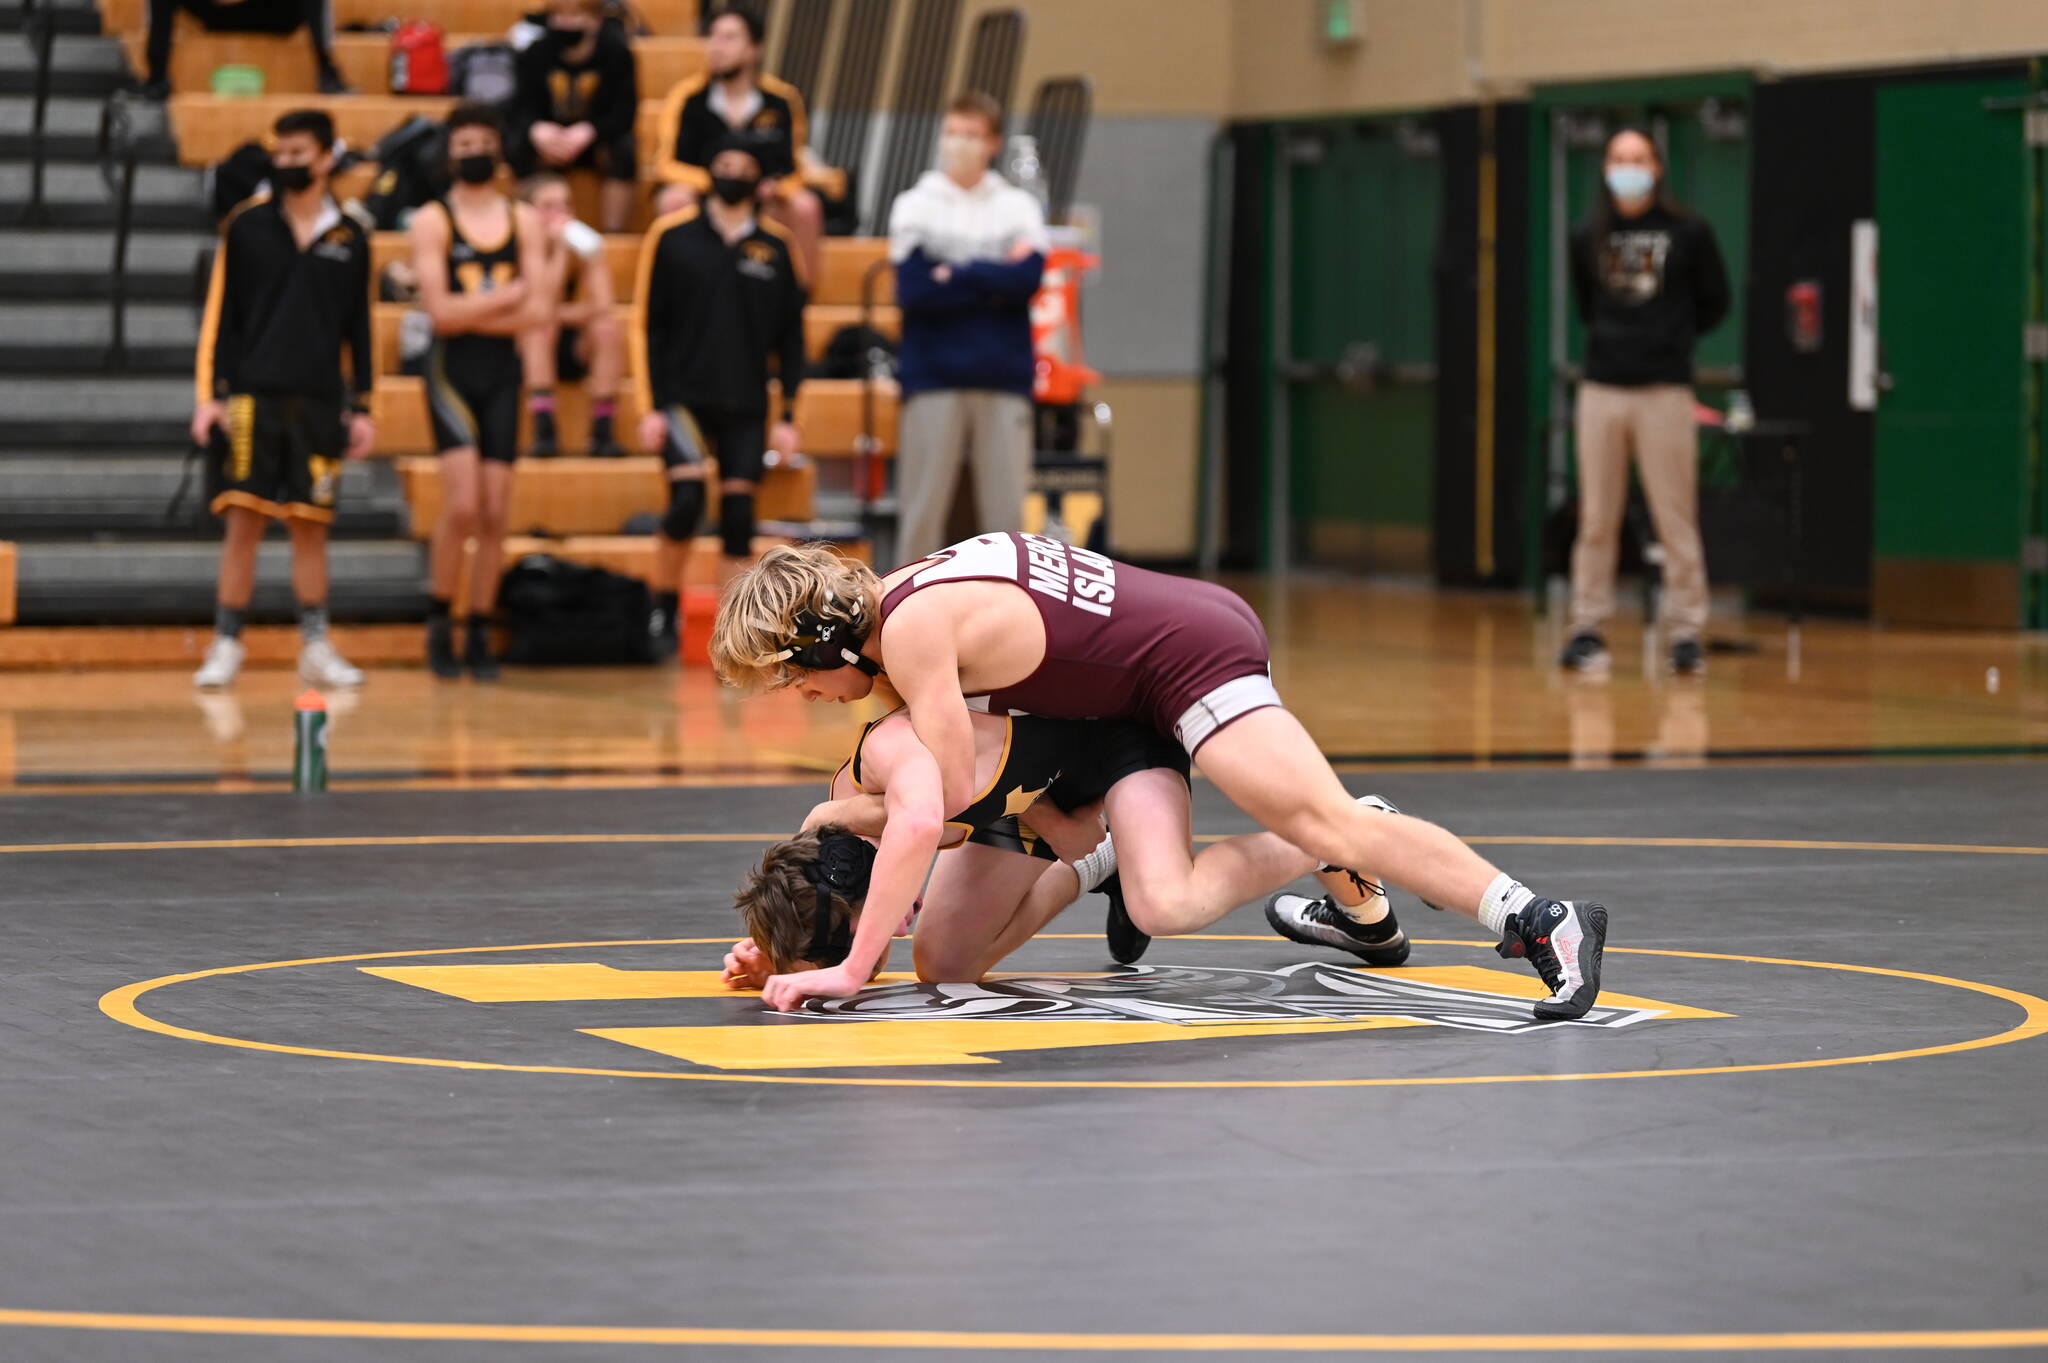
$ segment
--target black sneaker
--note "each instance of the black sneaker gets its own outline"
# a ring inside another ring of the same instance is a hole
[[[1271,895],[1264,911],[1270,927],[1281,936],[1304,945],[1333,947],[1357,955],[1371,967],[1388,968],[1401,966],[1410,956],[1410,943],[1392,912],[1371,924],[1358,923],[1328,896],[1314,899],[1299,894],[1284,892]]]
[[[1607,928],[1607,911],[1599,904],[1537,899],[1509,918],[1496,953],[1505,958],[1526,957],[1553,992],[1549,998],[1534,1003],[1534,1015],[1541,1020],[1565,1020],[1583,1017],[1592,1007],[1599,993],[1601,960]]]
[[[464,656],[464,663],[473,677],[480,681],[493,681],[499,678],[499,665],[492,652],[489,625],[486,620],[472,619],[468,628]]]
[[[335,96],[355,95],[357,92],[335,68],[329,67],[321,72],[318,79],[319,92],[324,95]]]
[[[1680,639],[1672,645],[1670,659],[1673,672],[1683,676],[1697,676],[1704,672],[1705,662],[1702,644],[1696,639]]]
[[[462,666],[454,651],[452,626],[449,621],[439,619],[429,622],[427,637],[427,658],[430,669],[436,677],[444,679],[459,679],[462,675]]]
[[[665,662],[676,657],[679,651],[679,622],[675,614],[659,605],[651,608],[648,623],[650,649],[654,662]]]
[[[1118,964],[1128,965],[1140,960],[1153,939],[1136,928],[1126,910],[1119,875],[1112,874],[1095,890],[1109,900],[1105,929],[1109,953]]]
[[[1560,654],[1559,663],[1562,667],[1575,671],[1590,672],[1604,669],[1609,665],[1610,659],[1604,639],[1600,634],[1590,631],[1581,631],[1572,637]]]

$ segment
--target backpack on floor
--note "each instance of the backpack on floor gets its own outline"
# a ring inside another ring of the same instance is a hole
[[[505,574],[499,590],[499,613],[508,635],[504,661],[515,664],[604,665],[654,663],[654,640],[649,631],[652,602],[647,586],[636,579],[543,554],[526,555]]]

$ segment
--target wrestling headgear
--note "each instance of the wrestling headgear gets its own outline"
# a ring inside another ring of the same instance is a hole
[[[870,677],[879,676],[880,666],[859,652],[869,633],[860,604],[856,602],[850,611],[842,611],[836,599],[827,598],[826,613],[822,615],[807,608],[798,611],[792,623],[790,636],[779,656],[784,661],[808,671],[827,671],[851,664]]]
[[[836,965],[844,960],[851,950],[853,931],[850,921],[833,924],[832,898],[836,895],[855,907],[865,899],[877,850],[873,844],[839,828],[820,829],[818,859],[804,869],[815,888],[814,934],[803,958],[822,967]]]

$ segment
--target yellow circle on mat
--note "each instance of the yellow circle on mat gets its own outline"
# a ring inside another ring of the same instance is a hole
[[[826,1076],[533,1065],[313,1048],[210,1033],[171,1024],[142,1012],[137,1001],[154,990],[203,979],[298,967],[436,956],[612,947],[725,944],[729,937],[682,939],[639,939],[397,951],[253,963],[164,976],[119,987],[100,998],[100,1010],[115,1020],[147,1031],[212,1044],[286,1054],[445,1068],[711,1082],[877,1087],[1048,1089],[1296,1089],[1562,1082],[1601,1079],[1660,1078],[1824,1068],[1957,1053],[2011,1043],[2048,1032],[2048,1000],[2003,987],[1926,973],[1860,965],[1676,950],[1611,947],[1610,953],[1720,961],[1834,971],[1918,981],[1983,994],[2018,1005],[2025,1013],[2020,1022],[2002,1031],[1932,1046],[1832,1058],[1669,1069],[1547,1074],[1264,1080],[1030,1080]],[[1272,941],[1264,935],[1203,934],[1182,941]],[[1420,939],[1418,944],[1471,947],[1486,945],[1466,940]],[[1047,937],[1085,937],[1090,934],[1040,934]]]

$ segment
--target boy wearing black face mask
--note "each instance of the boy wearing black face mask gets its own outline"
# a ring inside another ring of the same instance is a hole
[[[636,163],[634,124],[639,102],[636,65],[629,44],[603,24],[603,0],[549,0],[546,35],[522,51],[517,64],[517,90],[509,112],[508,160],[521,178],[542,170],[561,171],[576,167],[601,168],[606,177],[601,214],[603,231],[624,231],[632,210]]]
[[[293,544],[293,579],[302,629],[301,675],[316,687],[354,687],[363,675],[336,652],[328,638],[326,541],[343,460],[364,457],[376,438],[367,410],[372,389],[368,227],[335,204],[327,189],[335,139],[332,121],[323,111],[288,112],[275,123],[270,195],[249,199],[228,217],[215,259],[196,357],[192,439],[217,460],[213,511],[226,522],[217,594],[216,632],[194,684],[216,690],[233,682],[243,658],[241,627],[253,590],[257,550],[270,518],[285,521]],[[346,381],[339,361],[345,345],[350,357]]]
[[[517,449],[521,364],[517,339],[522,331],[544,324],[561,292],[560,262],[549,263],[541,225],[530,206],[518,203],[495,186],[502,146],[497,116],[487,105],[457,105],[445,123],[454,182],[447,196],[416,211],[408,230],[421,305],[431,318],[435,337],[427,358],[426,399],[441,463],[443,504],[430,546],[429,665],[437,676],[453,680],[467,667],[478,680],[494,680],[499,671],[491,650],[488,619],[495,604]],[[476,541],[470,566],[469,619],[462,659],[456,655],[452,603],[461,582],[466,544]]]
[[[687,552],[706,503],[706,460],[715,460],[720,481],[720,532],[725,558],[721,578],[740,572],[749,558],[755,525],[754,496],[770,447],[786,458],[796,452],[800,436],[791,419],[804,369],[803,315],[808,282],[787,230],[756,212],[762,166],[750,144],[734,138],[710,157],[710,194],[703,203],[656,220],[641,249],[636,291],[640,323],[631,333],[642,416],[638,433],[643,450],[662,453],[670,484],[670,507],[658,539],[656,635],[672,649]],[[767,430],[769,357],[776,356],[781,389],[778,423]]]

